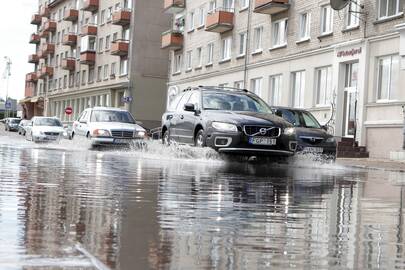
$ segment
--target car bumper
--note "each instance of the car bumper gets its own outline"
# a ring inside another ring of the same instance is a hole
[[[297,151],[298,152],[304,153],[307,152],[314,154],[325,155],[336,156],[337,148],[338,147],[334,144],[321,144],[313,145],[300,142],[298,142]]]
[[[32,137],[35,142],[46,142],[55,141],[59,141],[61,137],[59,136],[55,136],[41,135],[37,135]]]
[[[100,145],[129,145],[135,143],[143,142],[145,140],[142,138],[124,139],[113,138],[107,137],[100,137],[96,138],[92,138],[91,140],[91,144],[95,146]]]
[[[14,127],[13,126],[9,126],[8,129],[10,131],[18,131],[18,126]]]

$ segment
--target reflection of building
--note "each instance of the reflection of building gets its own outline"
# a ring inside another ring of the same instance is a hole
[[[39,11],[31,18],[31,23],[37,26],[36,32],[31,35],[30,43],[35,44],[36,50],[29,58],[29,62],[35,64],[35,71],[26,75],[26,93],[23,102],[27,118],[43,114],[60,117],[63,121],[73,121],[85,108],[97,106],[109,106],[126,108],[132,111],[138,119],[148,124],[148,121],[159,121],[164,107],[165,97],[165,79],[167,75],[167,54],[159,49],[160,34],[168,23],[168,17],[161,16],[162,7],[153,1],[147,0],[134,1],[130,0],[39,0]],[[67,116],[64,112],[67,106],[73,107],[73,115]]]
[[[333,11],[327,2],[253,0],[249,1],[223,0],[209,1],[199,0],[181,1],[163,1],[167,12],[173,14],[173,23],[171,31],[165,32],[162,39],[162,47],[171,49],[171,68],[168,87],[169,93],[199,85],[218,85],[251,89],[270,104],[307,108],[312,111],[323,125],[331,118],[331,103],[336,103],[333,125],[336,137],[354,138],[362,146],[367,146],[372,157],[388,157],[390,150],[402,148],[402,126],[401,105],[405,100],[405,95],[401,88],[405,82],[400,62],[405,46],[395,26],[404,22],[402,0],[389,1],[385,0],[365,1],[361,3],[364,8],[354,2],[339,12]]]

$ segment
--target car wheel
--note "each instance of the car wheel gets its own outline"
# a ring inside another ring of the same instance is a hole
[[[204,130],[202,129],[200,129],[197,133],[194,140],[196,148],[197,147],[204,147],[206,146],[204,134]]]
[[[170,145],[170,135],[169,130],[165,130],[163,135],[162,138],[162,144],[166,145]]]
[[[73,140],[74,138],[74,132],[72,132],[69,136],[69,140]]]

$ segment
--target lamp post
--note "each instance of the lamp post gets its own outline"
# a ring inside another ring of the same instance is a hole
[[[402,106],[403,114],[403,119],[404,123],[403,128],[403,150],[405,150],[405,105]]]
[[[6,81],[6,103],[7,105],[9,101],[7,100],[9,99],[8,94],[9,82],[9,78],[11,75],[11,67],[12,63],[10,57],[6,56],[4,58],[6,62],[6,66],[3,75],[3,79],[7,80]],[[9,117],[9,110],[10,109],[6,108],[6,113],[5,117]]]

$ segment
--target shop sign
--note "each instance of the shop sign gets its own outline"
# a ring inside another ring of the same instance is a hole
[[[360,47],[358,48],[354,48],[350,50],[346,50],[338,51],[337,53],[337,57],[341,57],[354,56],[360,54],[361,54],[362,50],[362,48]]]

